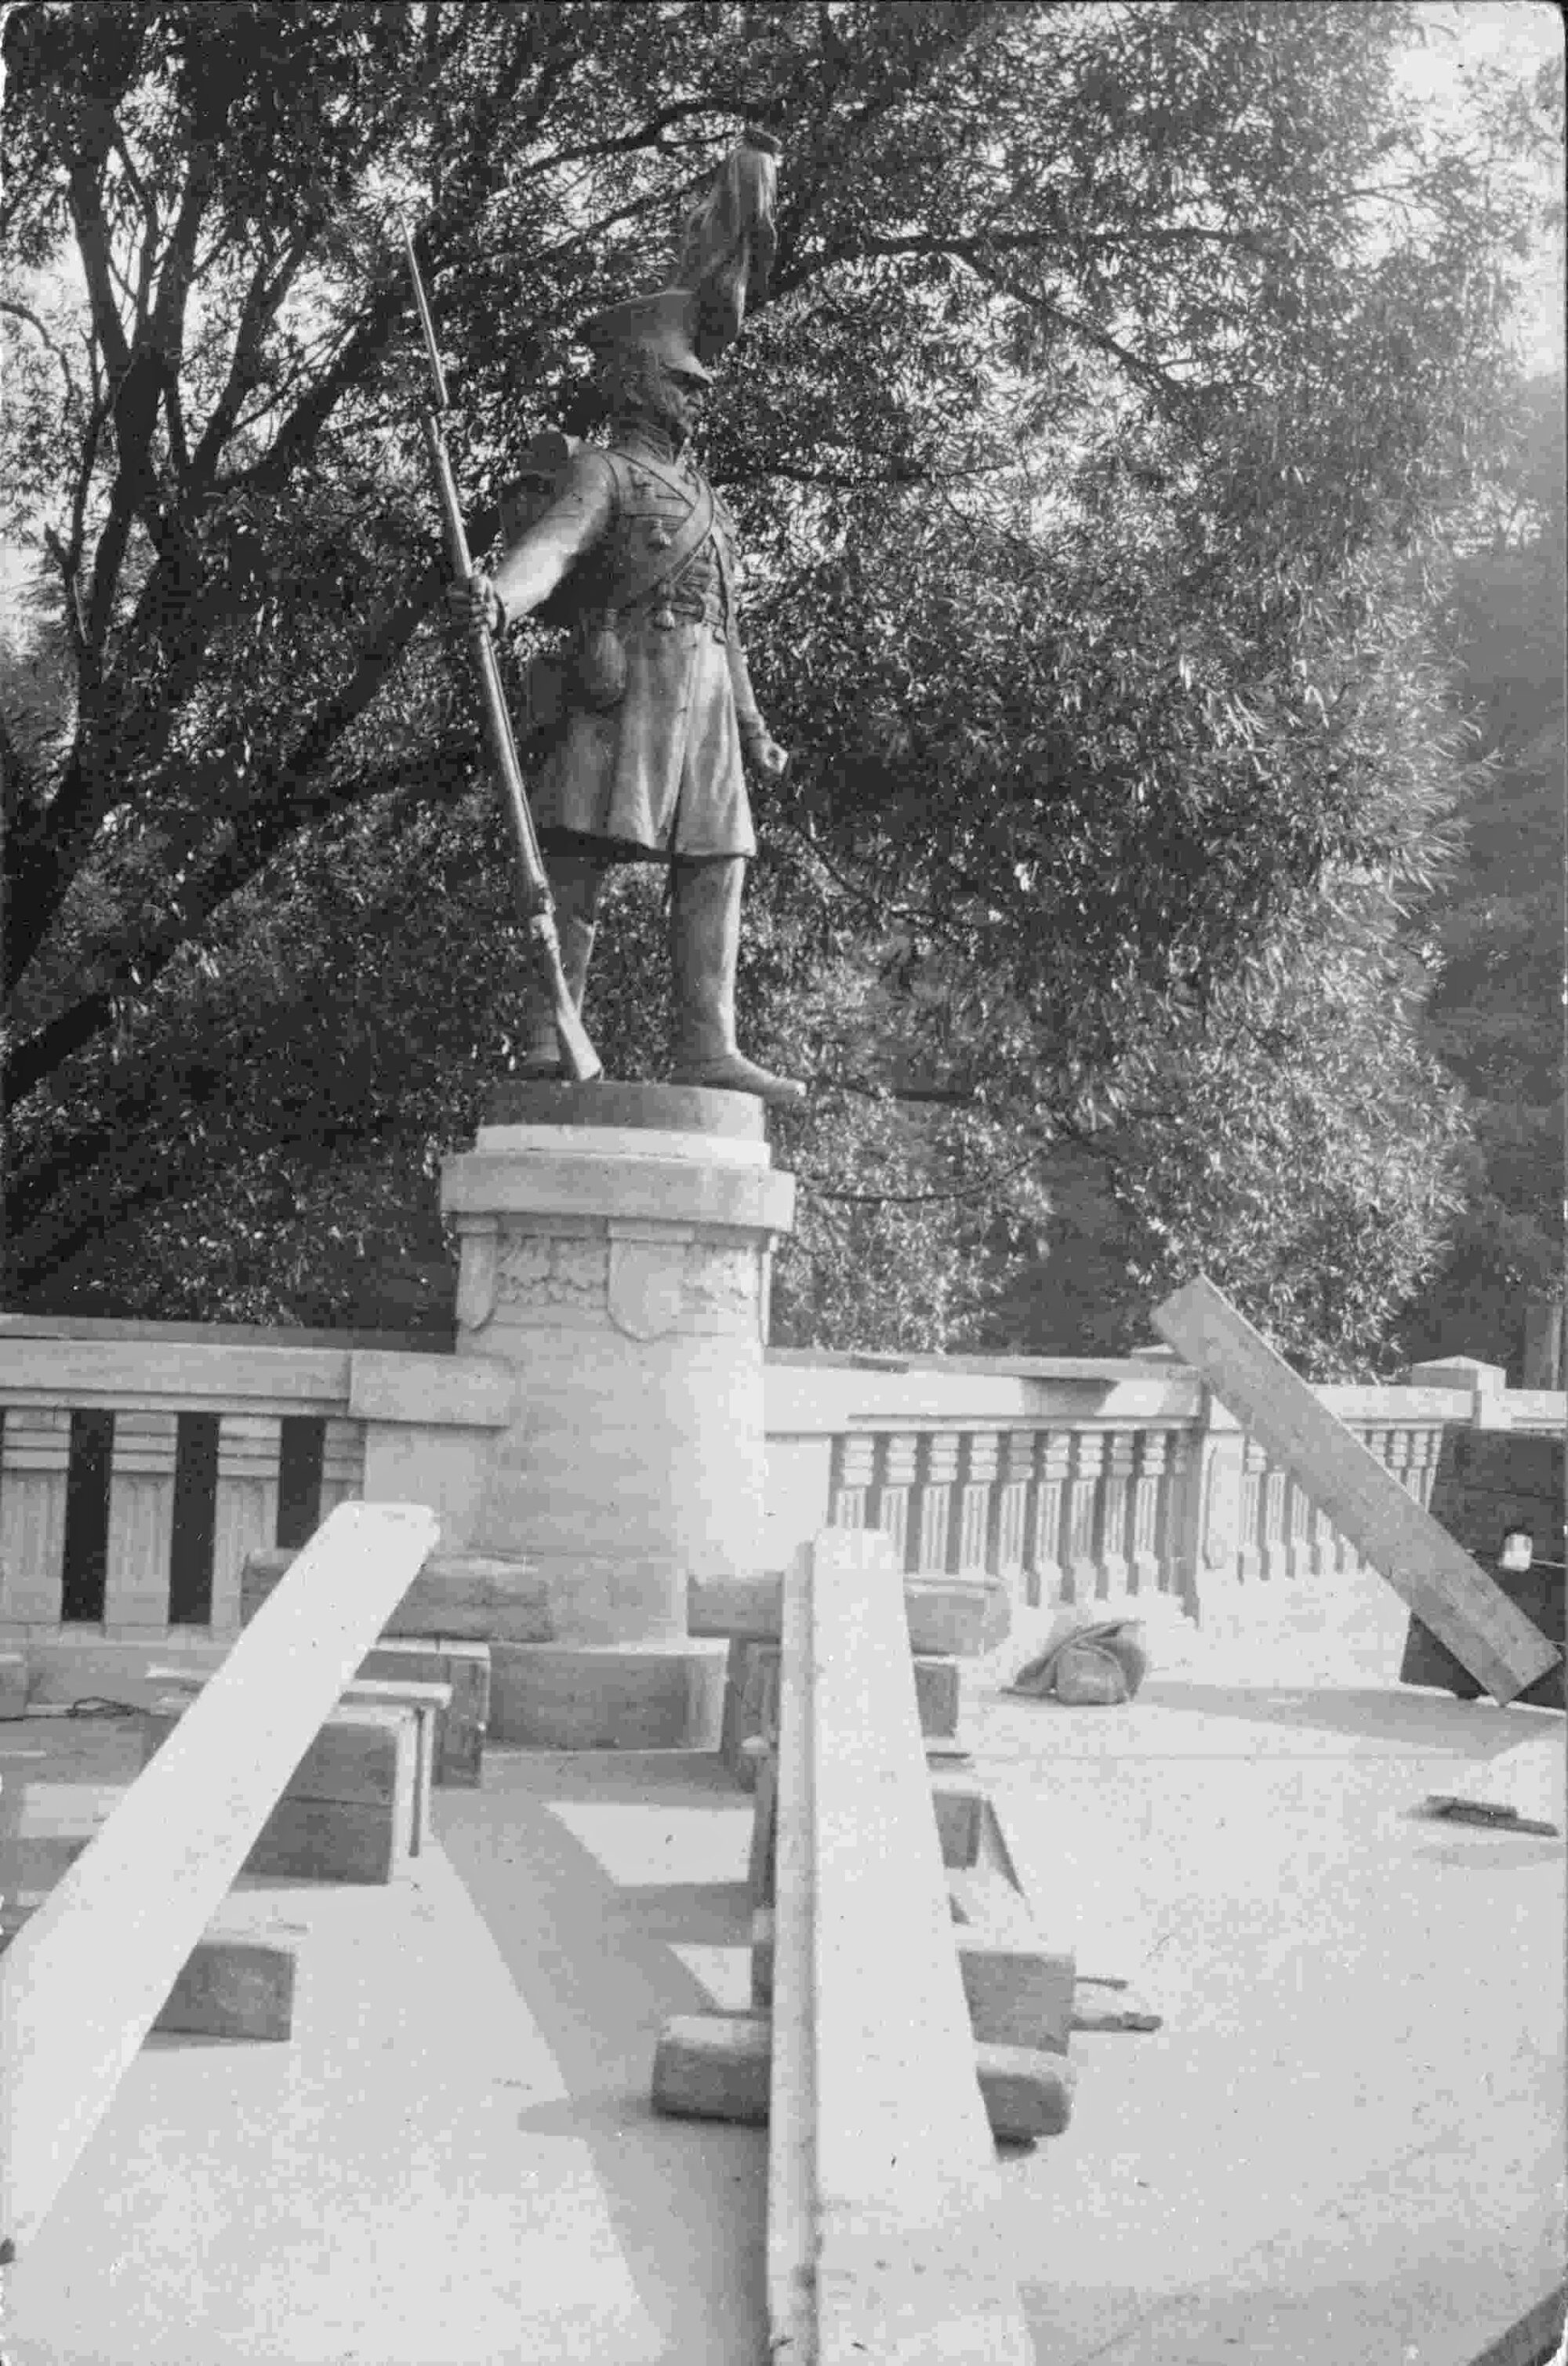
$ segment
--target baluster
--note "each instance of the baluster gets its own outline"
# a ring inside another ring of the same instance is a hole
[[[907,1569],[915,1565],[909,1558],[910,1501],[917,1472],[917,1440],[909,1435],[889,1435],[878,1437],[873,1524],[893,1539],[899,1565]]]
[[[321,1522],[342,1502],[361,1500],[364,1492],[365,1429],[363,1422],[337,1416],[328,1416],[324,1424],[319,1518]]]
[[[71,1413],[63,1407],[6,1406],[0,1443],[0,1623],[60,1625],[62,1619],[66,1497],[71,1436]]]
[[[1298,1482],[1292,1480],[1288,1488],[1286,1527],[1286,1568],[1292,1583],[1306,1582],[1313,1572],[1312,1531],[1314,1510],[1311,1501]]]
[[[1077,1605],[1097,1599],[1100,1566],[1097,1549],[1100,1489],[1106,1439],[1101,1432],[1086,1430],[1074,1433],[1067,1490],[1063,1598]]]
[[[999,1463],[999,1439],[995,1432],[969,1431],[960,1437],[956,1482],[950,1529],[950,1573],[981,1574],[986,1572],[990,1507]]]
[[[919,1440],[915,1521],[916,1570],[946,1574],[948,1544],[952,1517],[952,1497],[959,1462],[959,1437],[954,1434],[926,1433]]]
[[[1389,1467],[1409,1494],[1418,1497],[1419,1477],[1416,1463],[1416,1434],[1407,1428],[1391,1432]]]
[[[1158,1500],[1156,1534],[1156,1583],[1158,1590],[1178,1599],[1187,1616],[1197,1615],[1197,1588],[1195,1575],[1190,1590],[1183,1565],[1184,1527],[1199,1466],[1201,1441],[1190,1429],[1159,1433],[1164,1444],[1166,1469]]]
[[[1063,1525],[1071,1453],[1071,1436],[1066,1432],[1040,1432],[1034,1439],[1034,1482],[1029,1529],[1026,1599],[1030,1607],[1064,1599]]]
[[[988,1571],[1006,1582],[1013,1599],[1021,1599],[1026,1553],[1029,1493],[1034,1457],[1034,1437],[1032,1432],[1010,1431],[1000,1436],[998,1480],[992,1493],[986,1560]]]
[[[116,1412],[111,1468],[104,1622],[107,1638],[169,1626],[169,1585],[177,1443],[177,1414],[143,1410]]]
[[[1260,1549],[1261,1575],[1265,1582],[1281,1584],[1289,1575],[1285,1517],[1289,1473],[1283,1469],[1266,1462],[1262,1486]]]
[[[1239,1538],[1236,1569],[1237,1581],[1245,1584],[1258,1583],[1262,1565],[1261,1544],[1262,1494],[1266,1460],[1264,1449],[1249,1436],[1246,1442],[1241,1481]]]
[[[861,1529],[866,1526],[867,1500],[874,1476],[876,1441],[874,1434],[852,1433],[835,1437],[829,1494],[829,1525],[839,1527]]]
[[[1368,1428],[1362,1432],[1363,1440],[1369,1451],[1389,1470],[1393,1468],[1394,1440],[1398,1434],[1383,1425]],[[1349,1564],[1353,1572],[1359,1574],[1372,1569],[1373,1565],[1352,1548]]]
[[[1144,1595],[1161,1590],[1160,1517],[1166,1494],[1168,1440],[1166,1433],[1151,1430],[1135,1434],[1136,1472],[1134,1490],[1129,1580],[1132,1592]]]
[[[1125,1595],[1129,1586],[1129,1532],[1131,1524],[1134,1443],[1133,1432],[1112,1432],[1108,1437],[1101,1504],[1099,1595],[1111,1598]]]
[[[1413,1434],[1415,1448],[1413,1493],[1424,1509],[1429,1507],[1442,1439],[1442,1429],[1429,1427]]]
[[[215,1633],[237,1634],[240,1624],[240,1588],[244,1560],[251,1551],[271,1549],[276,1530],[282,1424],[278,1416],[228,1413],[222,1414],[219,1441],[210,1621]]]

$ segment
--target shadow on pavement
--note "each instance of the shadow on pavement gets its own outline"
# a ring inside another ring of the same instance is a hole
[[[588,2151],[641,2302],[683,2366],[761,2357],[765,2345],[765,2132],[655,2115],[649,2096],[659,2030],[671,2015],[715,2010],[715,1998],[674,1951],[678,1946],[748,1949],[750,1907],[743,1876],[751,1808],[716,1758],[682,1753],[487,1752],[482,1791],[438,1793],[438,1835],[554,2057],[567,2094],[519,2115],[525,2131],[579,2138]],[[734,1879],[689,1878],[694,1853],[704,1870],[733,1861]],[[603,1828],[611,1839],[602,1854],[583,1837]],[[582,1810],[573,1831],[560,1808]]]
[[[1308,1728],[1372,1741],[1393,1741],[1412,1748],[1488,1759],[1523,1741],[1550,1734],[1553,1718],[1561,1731],[1561,1713],[1514,1707],[1499,1707],[1488,1700],[1463,1703],[1448,1695],[1422,1690],[1304,1683],[1233,1684],[1151,1677],[1141,1689],[1137,1700],[1168,1709],[1285,1727]]]

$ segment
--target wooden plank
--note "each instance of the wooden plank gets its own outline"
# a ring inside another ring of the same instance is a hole
[[[105,2112],[220,1900],[224,1897],[306,1748],[435,1542],[435,1517],[420,1507],[348,1504],[329,1517],[160,1751],[0,1963],[0,2057],[6,2065],[6,2110],[0,2121],[0,2236],[21,2248],[38,2228]]]
[[[1510,1701],[1555,1665],[1561,1655],[1506,1598],[1488,1574],[1346,1428],[1205,1278],[1200,1277],[1165,1301],[1153,1316],[1154,1326],[1201,1375],[1222,1401],[1475,1678],[1502,1704]]]
[[[900,1574],[889,1540],[874,1531],[827,1531],[803,1551],[785,1581],[775,1912],[773,2124],[795,2123],[777,2166],[784,2210],[777,2251],[770,2191],[770,2344],[800,2366],[863,2366],[863,2360],[973,2360],[989,2366],[1027,2366],[1033,2353],[999,2221],[1000,2189],[958,1961],[919,1728]],[[802,2144],[797,2082],[805,2073],[815,2140]]]

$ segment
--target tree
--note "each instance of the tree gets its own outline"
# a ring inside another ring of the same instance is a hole
[[[37,1295],[87,1269],[170,1273],[145,1247],[174,1243],[210,1312],[346,1304],[331,1243],[375,1172],[388,1217],[462,1123],[515,1023],[504,873],[440,601],[390,206],[414,214],[466,427],[457,455],[481,546],[522,434],[592,417],[572,326],[593,305],[656,276],[677,217],[746,113],[779,123],[788,146],[773,293],[729,368],[711,448],[758,557],[750,636],[766,705],[801,752],[795,783],[767,811],[748,983],[764,1030],[799,1035],[839,1085],[795,1148],[819,1187],[811,1256],[842,1265],[848,1199],[882,1173],[948,1211],[931,1282],[1039,1220],[1038,1158],[1110,1120],[1153,1064],[1191,1056],[1213,1014],[1348,875],[1397,896],[1422,873],[1434,814],[1388,792],[1378,713],[1412,649],[1402,573],[1477,490],[1529,202],[1519,128],[1478,111],[1469,141],[1426,150],[1393,81],[1420,10],[1346,6],[107,6],[62,0],[11,19],[7,190],[14,524],[47,548],[71,692],[58,746],[11,727],[5,740],[10,1290]],[[280,1179],[226,1247],[198,1248],[262,1173]],[[599,1019],[625,1072],[651,1054],[613,1002]],[[636,944],[658,931],[644,886],[622,891]]]
[[[1568,586],[1568,509],[1563,491],[1563,382],[1551,374],[1526,382],[1505,450],[1508,464],[1489,532],[1462,553],[1456,570],[1451,626],[1461,669],[1456,697],[1477,735],[1465,818],[1465,862],[1430,915],[1435,978],[1424,1019],[1423,1036],[1466,1090],[1473,1131],[1465,1166],[1465,1204],[1448,1253],[1412,1319],[1412,1347],[1421,1356],[1468,1351],[1518,1368],[1526,1301],[1561,1295],[1564,1266],[1562,952],[1564,601]]]

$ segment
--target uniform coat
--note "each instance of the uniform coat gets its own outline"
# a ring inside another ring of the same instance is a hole
[[[742,747],[764,734],[739,637],[735,592],[738,556],[733,519],[695,467],[658,437],[623,428],[611,447],[583,446],[574,455],[559,496],[506,554],[494,582],[510,615],[536,607],[563,582],[587,625],[612,622],[626,657],[625,693],[608,711],[594,711],[568,667],[564,712],[554,727],[532,800],[536,825],[547,842],[604,841],[624,856],[750,857],[756,846],[742,769]],[[676,572],[637,596],[660,550],[670,547],[705,491],[713,502],[713,524]]]

